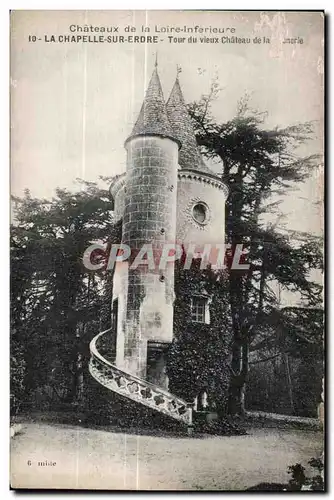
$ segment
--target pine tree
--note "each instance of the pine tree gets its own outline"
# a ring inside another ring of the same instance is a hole
[[[89,340],[100,331],[101,322],[107,323],[108,311],[105,307],[107,295],[104,290],[106,282],[107,271],[91,273],[83,265],[82,258],[85,250],[93,241],[106,242],[112,237],[113,227],[111,203],[107,189],[100,189],[97,184],[80,181],[80,189],[74,193],[64,189],[57,189],[53,200],[41,200],[33,198],[27,190],[23,199],[13,198],[14,222],[11,228],[11,302],[12,350],[15,358],[12,364],[12,392],[14,400],[34,394],[38,388],[47,386],[62,402],[69,403],[76,402],[82,393],[83,378],[89,355]],[[100,317],[104,309],[104,318]]]
[[[234,414],[243,412],[243,395],[248,372],[249,347],[274,311],[279,305],[271,284],[279,283],[283,290],[298,291],[309,306],[321,305],[321,286],[310,279],[310,270],[322,267],[322,241],[310,235],[297,235],[304,240],[297,243],[272,225],[263,225],[262,220],[263,213],[276,212],[279,218],[278,202],[273,201],[272,196],[286,194],[287,190],[302,183],[319,163],[319,157],[315,154],[304,157],[298,156],[298,148],[312,138],[313,128],[311,123],[300,124],[281,129],[265,129],[266,114],[250,109],[248,96],[239,101],[236,116],[225,123],[218,123],[214,117],[214,104],[219,92],[219,85],[214,81],[209,94],[189,106],[189,111],[193,119],[198,143],[207,159],[220,165],[220,176],[229,188],[229,195],[226,205],[226,230],[227,240],[233,246],[242,243],[246,251],[250,269],[246,275],[231,271],[229,275],[229,299],[233,328],[233,335],[229,411]]]

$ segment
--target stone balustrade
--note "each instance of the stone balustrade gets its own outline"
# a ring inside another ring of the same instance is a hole
[[[89,370],[94,379],[99,383],[108,389],[113,391],[138,403],[165,414],[190,426],[192,425],[192,407],[185,401],[175,396],[164,389],[120,369],[108,361],[98,352],[97,345],[97,341],[101,336],[110,332],[110,329],[99,334],[91,341],[90,346],[91,359],[89,365]]]

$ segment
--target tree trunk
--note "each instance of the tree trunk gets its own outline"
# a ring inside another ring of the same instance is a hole
[[[248,371],[248,346],[247,341],[241,346],[234,346],[232,350],[232,369],[233,371],[230,384],[229,397],[228,411],[232,416],[239,415],[244,415],[245,411],[244,404],[244,400],[245,384],[247,379]],[[241,369],[237,372],[235,372],[233,366],[236,366],[241,364]]]
[[[294,402],[293,399],[292,382],[290,373],[289,358],[287,353],[283,353],[283,357],[285,368],[287,381],[288,393],[289,396],[290,408],[293,415],[295,412]]]
[[[233,416],[240,415],[242,410],[241,407],[241,388],[237,381],[232,379],[231,383],[229,395],[229,414]]]

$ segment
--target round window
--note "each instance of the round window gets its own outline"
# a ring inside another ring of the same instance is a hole
[[[199,203],[198,203],[193,206],[192,215],[195,221],[199,223],[200,224],[204,224],[207,222],[208,216],[208,209],[207,205],[201,202]]]

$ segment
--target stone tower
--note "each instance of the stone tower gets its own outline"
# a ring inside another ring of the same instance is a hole
[[[165,243],[174,243],[176,236],[176,210],[178,151],[180,144],[169,122],[159,76],[155,66],[140,113],[131,134],[124,144],[127,152],[126,189],[124,196],[124,207],[122,233],[122,243],[131,247],[132,259],[126,264],[117,265],[115,276],[119,288],[116,292],[118,302],[117,365],[127,371],[142,378],[147,378],[161,385],[167,384],[164,373],[163,356],[164,347],[172,341],[173,333],[174,267],[171,263],[164,269],[159,269],[157,260],[153,270],[144,265],[131,270],[131,262],[145,244],[152,244],[154,257],[159,258]],[[154,358],[154,366],[151,370],[151,374],[147,372],[148,365],[147,360],[148,355]]]
[[[228,192],[226,185],[204,162],[196,141],[194,130],[182,93],[178,75],[166,104],[156,66],[154,70],[137,120],[130,135],[125,142],[127,157],[126,172],[114,178],[109,189],[113,201],[114,221],[122,230],[121,240],[125,250],[131,249],[131,259],[118,259],[113,277],[111,328],[95,336],[90,343],[91,356],[89,370],[93,378],[105,388],[135,403],[138,410],[145,407],[187,425],[190,433],[193,425],[193,392],[182,397],[170,390],[166,369],[166,351],[174,339],[182,345],[183,339],[193,335],[209,343],[212,338],[211,333],[222,329],[217,323],[216,306],[212,289],[199,273],[197,283],[192,282],[186,293],[179,285],[182,280],[187,281],[189,274],[175,276],[175,258],[170,251],[177,243],[177,258],[181,257],[181,245],[189,257],[189,247],[197,246],[194,252],[202,251],[204,247],[224,244],[225,232],[225,203]],[[200,408],[205,407],[204,394],[217,382],[208,380],[199,373],[195,401],[200,401]],[[218,313],[223,314],[219,305]]]
[[[138,118],[130,135],[125,142],[127,157],[126,173],[115,178],[110,189],[114,204],[115,221],[122,221],[122,243],[130,246],[133,260],[145,245],[152,245],[154,257],[160,257],[167,244],[179,243],[183,245],[194,243],[199,245],[224,243],[225,205],[227,189],[223,182],[205,164],[198,148],[192,124],[177,77],[167,103],[165,102],[157,69],[155,66]],[[131,260],[116,265],[113,286],[113,329],[116,333],[116,366],[124,371],[162,387],[169,387],[165,371],[165,353],[173,338],[174,266],[172,262],[161,268],[156,264],[151,268],[147,264],[134,268]],[[210,321],[208,297],[200,295],[189,299],[192,303],[194,321]]]

